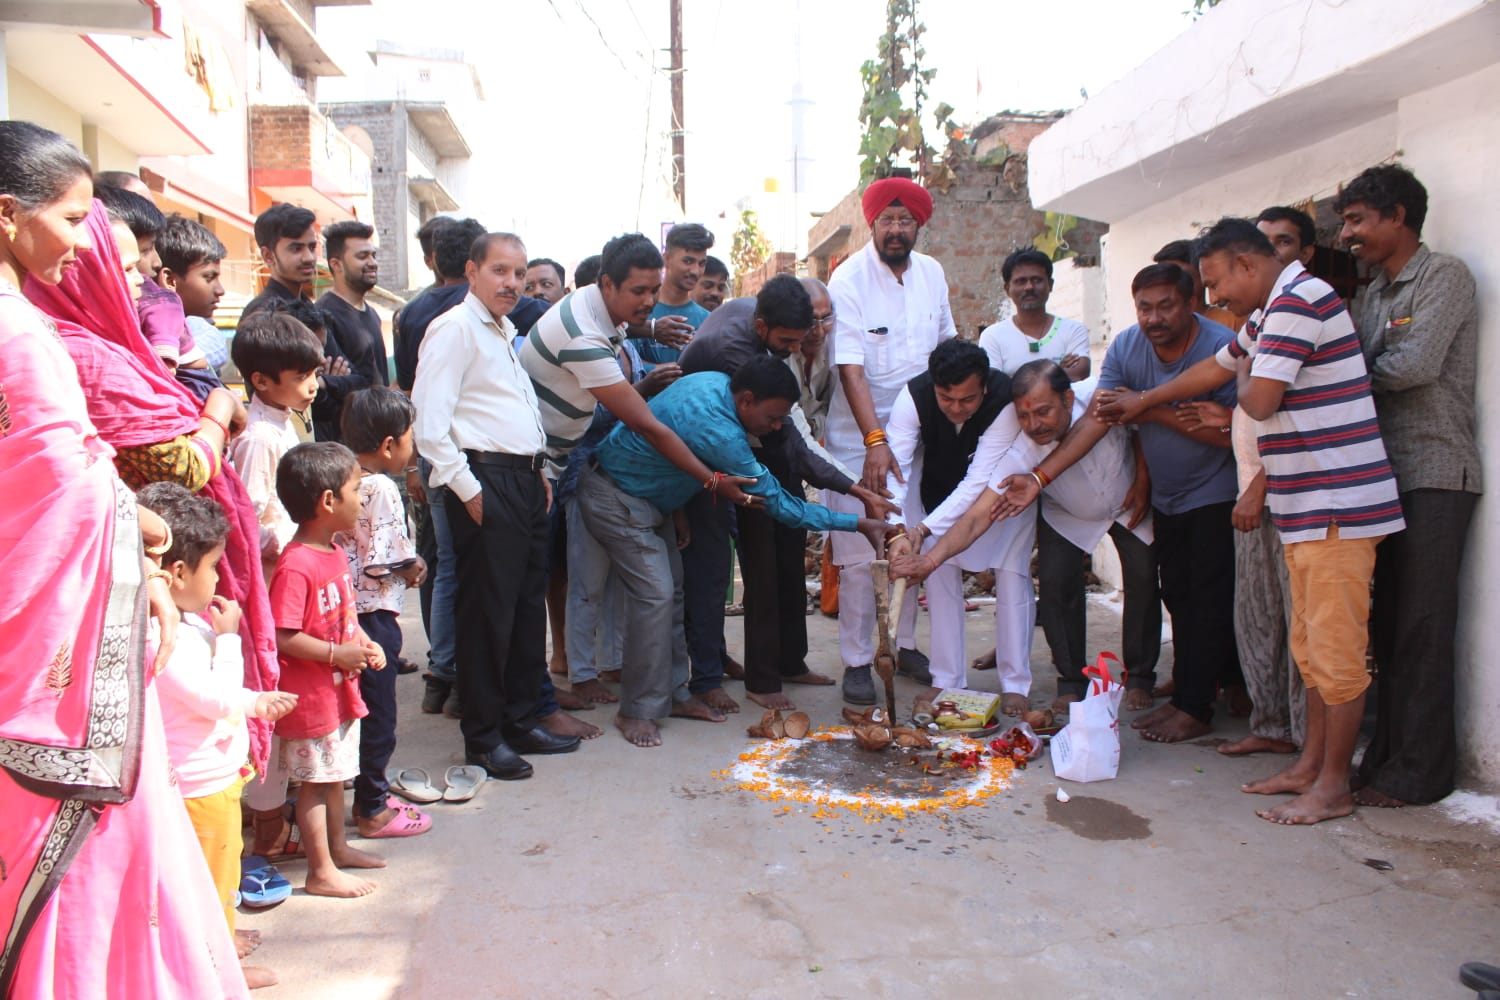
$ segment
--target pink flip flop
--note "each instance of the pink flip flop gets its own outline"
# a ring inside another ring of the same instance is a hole
[[[431,817],[413,806],[404,805],[396,809],[393,817],[380,829],[365,835],[369,839],[397,838],[415,836],[427,832],[431,826]]]

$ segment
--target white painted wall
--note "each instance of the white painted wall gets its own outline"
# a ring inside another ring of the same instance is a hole
[[[1473,271],[1479,288],[1481,325],[1477,394],[1480,451],[1491,493],[1500,492],[1500,362],[1500,218],[1500,106],[1491,98],[1500,91],[1500,63],[1401,100],[1394,111],[1291,153],[1248,164],[1112,223],[1105,250],[1104,280],[1110,328],[1117,331],[1135,322],[1129,287],[1132,277],[1166,241],[1191,235],[1224,214],[1253,215],[1266,206],[1327,197],[1364,168],[1397,155],[1427,186],[1432,204],[1423,236],[1430,247],[1462,257]],[[1459,631],[1458,696],[1461,768],[1468,781],[1494,790],[1500,787],[1500,675],[1487,626],[1500,618],[1500,503],[1486,499],[1479,503],[1462,572],[1464,582]],[[1107,541],[1096,555],[1096,571],[1110,581],[1116,560]]]
[[[1048,301],[1048,312],[1084,323],[1089,329],[1091,343],[1100,359],[1109,327],[1108,317],[1105,311],[1104,274],[1099,266],[1078,267],[1073,258],[1067,258],[1054,264],[1054,286]]]
[[[1493,98],[1500,90],[1499,65],[1403,100],[1399,108],[1399,140],[1405,162],[1429,189],[1431,205],[1423,236],[1430,247],[1460,256],[1473,271],[1478,288],[1480,320],[1477,390],[1479,445],[1488,494],[1477,507],[1462,572],[1457,700],[1461,771],[1494,790],[1500,790],[1500,675],[1490,626],[1500,620],[1500,500],[1500,342],[1500,245],[1495,234],[1500,228],[1500,200],[1494,195],[1500,182],[1500,107]]]

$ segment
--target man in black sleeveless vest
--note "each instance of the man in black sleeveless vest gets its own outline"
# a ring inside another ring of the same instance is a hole
[[[890,446],[907,484],[903,488],[893,475],[889,484],[894,496],[905,498],[902,507],[908,525],[919,526],[927,513],[935,510],[964,482],[982,439],[1011,401],[1010,377],[990,366],[986,352],[975,344],[957,339],[943,342],[930,354],[927,371],[909,381],[895,401],[887,430]],[[965,687],[963,568],[957,561],[941,566],[926,579],[931,629],[930,682],[937,690]],[[915,648],[914,631],[917,602],[912,594],[903,606],[898,633],[898,646],[904,650]]]

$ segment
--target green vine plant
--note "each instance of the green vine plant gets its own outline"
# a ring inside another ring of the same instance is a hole
[[[917,0],[887,0],[887,31],[878,39],[878,58],[866,61],[860,69],[865,91],[858,114],[862,124],[860,188],[902,170],[911,171],[925,184],[946,192],[956,178],[945,157],[927,143],[921,121],[922,108],[937,70],[920,68],[925,52],[920,39],[926,28],[917,18]],[[951,150],[956,129],[950,119],[954,108],[942,102],[932,112],[939,130],[947,136]]]
[[[1033,238],[1033,247],[1044,253],[1054,262],[1076,255],[1077,252],[1070,247],[1065,236],[1077,226],[1078,220],[1075,216],[1048,211],[1044,213],[1043,229]]]
[[[731,261],[734,271],[735,296],[744,294],[743,281],[763,266],[772,251],[770,241],[759,225],[757,213],[749,209],[741,211],[739,228],[734,232],[731,248]]]

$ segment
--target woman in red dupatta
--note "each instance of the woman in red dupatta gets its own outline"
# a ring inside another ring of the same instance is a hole
[[[5,657],[0,679],[0,996],[11,998],[215,998],[248,996],[214,887],[171,773],[146,644],[147,602],[163,623],[160,662],[171,643],[176,619],[164,580],[150,577],[142,549],[143,516],[112,467],[112,450],[92,425],[72,362],[50,323],[17,289],[25,281],[57,282],[89,242],[84,220],[92,194],[88,162],[64,138],[30,123],[5,121],[0,122],[0,496],[0,645]],[[155,543],[165,529],[153,515]]]
[[[103,204],[95,201],[85,222],[92,249],[78,252],[77,263],[52,285],[33,275],[24,284],[25,295],[54,321],[77,370],[94,426],[117,454],[116,463],[127,484],[136,488],[150,481],[173,480],[216,501],[233,524],[219,568],[219,594],[240,603],[245,612],[242,625],[247,687],[275,691],[279,674],[274,633],[258,545],[259,527],[252,504],[236,472],[221,459],[219,450],[225,417],[210,415],[218,397],[203,405],[168,372],[139,329],[137,312],[120,268],[117,246]],[[263,720],[249,719],[252,761],[263,775],[270,744],[270,725]]]

